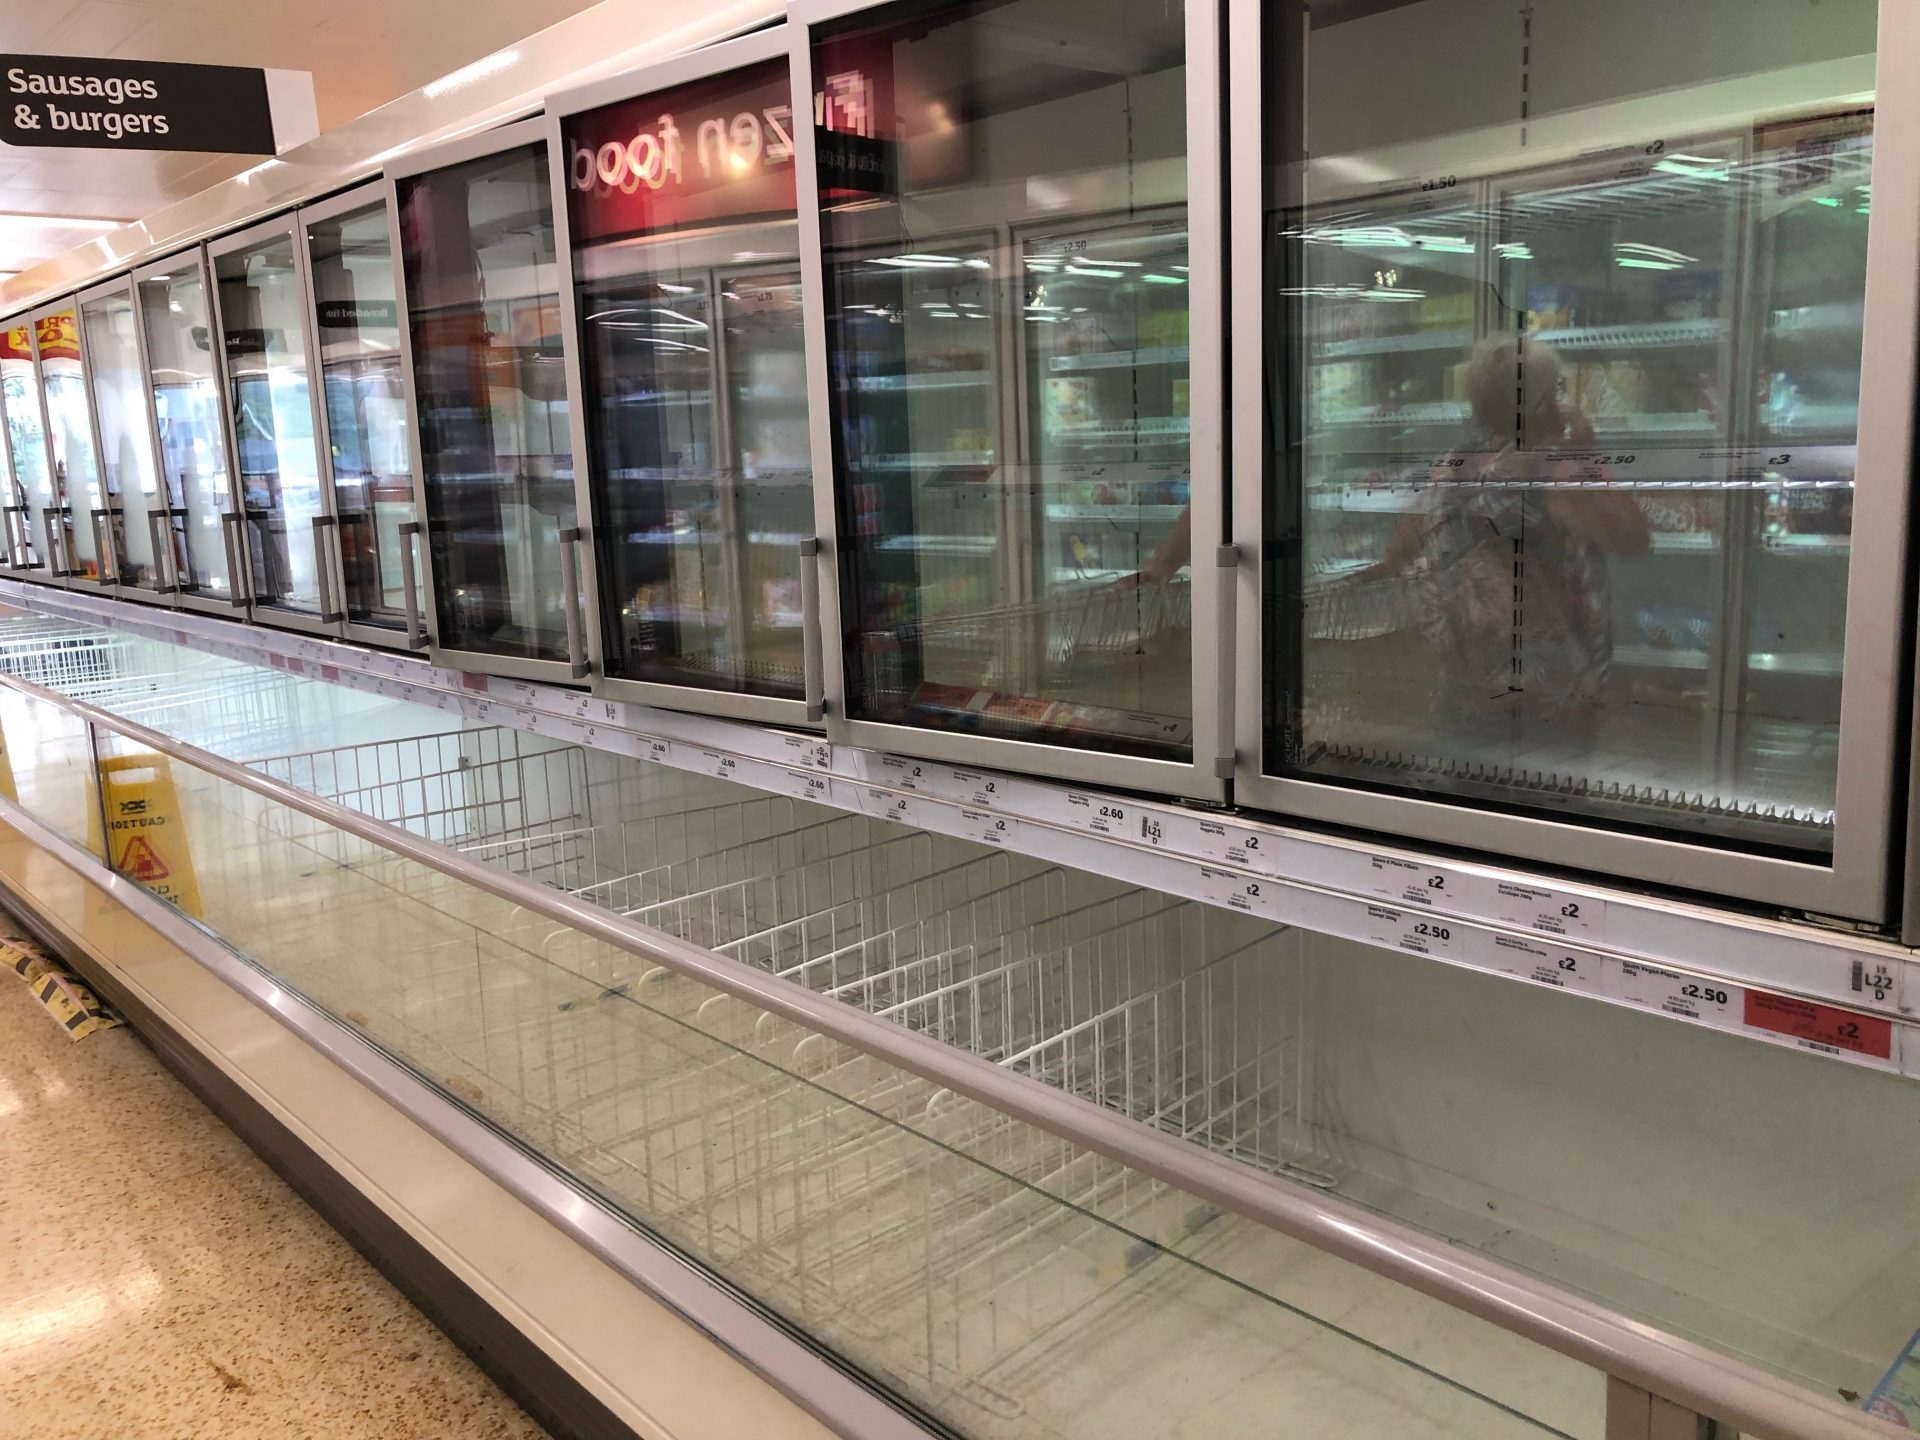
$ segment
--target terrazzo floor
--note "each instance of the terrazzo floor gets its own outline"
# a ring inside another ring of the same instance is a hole
[[[298,1436],[305,1440],[538,1439],[545,1434],[160,1064],[125,1027],[70,1041],[11,973],[0,971],[0,1433],[50,1440],[223,1440],[227,1437]]]

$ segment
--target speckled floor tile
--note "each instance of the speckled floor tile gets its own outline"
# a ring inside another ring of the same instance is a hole
[[[226,1440],[231,1437],[298,1436],[306,1440],[538,1439],[545,1434],[167,1072],[131,1032],[121,1028],[73,1043],[49,1020],[14,976],[0,971],[0,1417],[25,1418],[35,1440]]]

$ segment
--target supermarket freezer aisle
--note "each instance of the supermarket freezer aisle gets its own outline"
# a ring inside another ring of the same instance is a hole
[[[76,1044],[42,1012],[26,986],[0,972],[0,1414],[24,1421],[44,1440],[117,1434],[192,1434],[202,1440],[294,1433],[340,1440],[458,1435],[475,1440],[539,1440],[545,1433],[171,1074],[130,1028],[99,1032]],[[0,931],[21,933],[0,914]]]

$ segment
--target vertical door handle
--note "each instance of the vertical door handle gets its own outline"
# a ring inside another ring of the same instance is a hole
[[[110,527],[102,522],[115,512],[111,507],[90,509],[90,525],[96,549],[97,563],[99,569],[98,584],[120,584],[120,565],[117,553],[112,553]],[[108,574],[110,553],[112,562],[112,574]]]
[[[422,533],[422,525],[416,521],[406,521],[397,528],[401,544],[400,555],[406,616],[406,630],[408,647],[415,650],[425,647],[428,638],[421,623],[421,610],[418,593],[415,553],[415,537]]]
[[[68,559],[63,548],[56,540],[54,517],[56,513],[65,514],[65,507],[42,506],[43,525],[46,533],[49,573],[51,578],[65,578],[76,573],[68,568]]]
[[[326,539],[326,531],[336,524],[336,517],[320,515],[313,517],[311,522],[313,547],[319,593],[320,617],[323,623],[336,624],[345,619],[345,611],[337,608],[338,602],[331,565],[330,549]]]
[[[585,678],[591,669],[585,658],[583,642],[583,618],[580,611],[579,572],[576,548],[582,538],[582,531],[575,526],[559,530],[561,572],[568,666],[573,679]]]
[[[1233,545],[1221,545],[1216,549],[1217,628],[1214,640],[1218,664],[1216,729],[1213,771],[1217,779],[1230,780],[1234,776],[1236,764],[1235,729],[1235,660],[1237,656],[1235,629],[1239,567],[1239,549]]]
[[[244,512],[230,511],[221,514],[222,539],[229,568],[230,586],[230,604],[236,608],[248,605],[251,599],[251,578],[245,569],[245,545],[241,529],[245,520]]]
[[[163,507],[148,511],[147,517],[153,560],[155,592],[159,594],[177,594],[180,589],[176,559],[173,549],[170,511]]]
[[[823,637],[821,630],[819,580],[819,560],[820,546],[817,537],[808,536],[800,540],[798,546],[801,582],[804,698],[809,722],[820,722],[825,715],[824,692]]]
[[[0,508],[0,521],[4,521],[8,563],[11,568],[28,571],[41,568],[41,562],[30,559],[22,560],[19,553],[31,556],[30,509],[25,503]],[[16,553],[16,536],[19,549]]]

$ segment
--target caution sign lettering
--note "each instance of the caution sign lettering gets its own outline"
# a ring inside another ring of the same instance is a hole
[[[188,843],[167,758],[159,755],[102,757],[98,769],[108,833],[104,850],[114,871],[136,881],[186,914],[198,917],[202,913]]]

